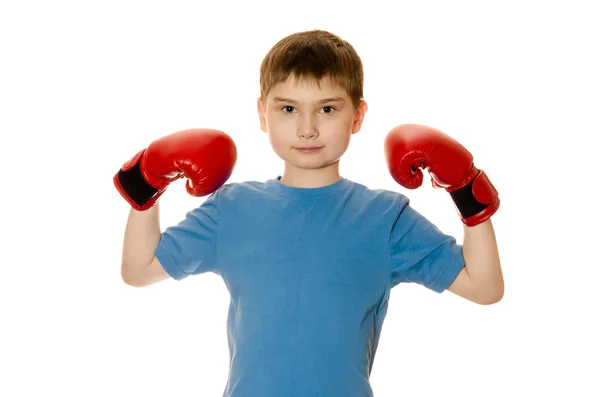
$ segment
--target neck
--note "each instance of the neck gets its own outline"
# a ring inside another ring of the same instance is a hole
[[[317,169],[301,169],[295,168],[286,163],[283,176],[281,178],[280,182],[284,185],[301,188],[316,188],[330,185],[339,181],[340,180],[339,167],[339,161],[336,162],[326,167]]]

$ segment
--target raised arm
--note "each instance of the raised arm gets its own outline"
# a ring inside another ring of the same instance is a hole
[[[199,197],[211,194],[224,184],[230,176],[237,159],[237,151],[233,140],[222,131],[209,129],[189,129],[170,134],[154,141],[147,148],[140,151],[117,172],[113,179],[115,186],[119,192],[131,206],[124,237],[121,276],[125,283],[139,287],[149,285],[168,278],[169,274],[154,255],[161,239],[158,200],[171,182],[184,177],[189,179],[186,184],[187,193]]]
[[[123,281],[129,285],[137,287],[143,287],[169,278],[168,274],[160,264],[154,253],[160,239],[161,232],[159,218],[159,205],[157,204],[145,211],[141,211],[131,208],[127,222],[124,237],[121,270],[121,274]]]

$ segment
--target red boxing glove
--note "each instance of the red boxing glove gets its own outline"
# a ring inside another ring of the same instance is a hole
[[[140,151],[117,172],[113,179],[116,188],[129,204],[138,211],[144,211],[153,206],[164,192],[169,184],[178,179],[185,177],[189,179],[185,189],[190,195],[200,197],[213,193],[225,183],[231,175],[237,159],[237,150],[232,138],[222,131],[210,129],[189,129],[170,134],[152,142],[147,148]]]
[[[498,210],[500,203],[497,192],[485,173],[474,166],[473,157],[470,152],[449,136],[442,132],[433,128],[416,124],[405,124],[393,128],[386,137],[384,144],[384,150],[389,171],[394,180],[405,188],[414,189],[421,186],[423,179],[422,169],[427,169],[431,176],[432,184],[437,188],[443,188],[450,193],[462,221],[466,226],[474,226],[487,220]]]

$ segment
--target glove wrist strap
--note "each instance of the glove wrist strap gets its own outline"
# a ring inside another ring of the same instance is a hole
[[[461,217],[461,219],[467,226],[473,226],[483,222],[489,218],[496,212],[499,207],[499,202],[498,193],[483,170],[478,170],[477,175],[463,187],[449,192]]]
[[[140,167],[142,153],[139,153],[134,160],[138,160],[133,164],[129,164],[118,171],[114,178],[114,183],[121,194],[136,210],[144,211],[154,205],[165,189],[159,189],[149,184],[144,177]]]

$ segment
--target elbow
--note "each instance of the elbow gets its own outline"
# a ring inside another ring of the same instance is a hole
[[[132,273],[125,264],[122,264],[121,269],[121,278],[124,283],[129,286],[139,288],[144,287],[146,284],[142,282],[141,278]]]
[[[485,306],[492,305],[498,303],[502,300],[502,296],[497,296],[499,297],[495,297],[483,299],[476,302],[477,303]]]
[[[140,288],[145,286],[144,284],[137,282],[133,279],[129,278],[122,278],[123,282],[127,285],[133,287]]]
[[[486,293],[479,294],[478,298],[475,302],[481,305],[492,305],[500,302],[504,295],[504,288],[503,286],[500,288],[498,288],[491,291],[486,291]]]

